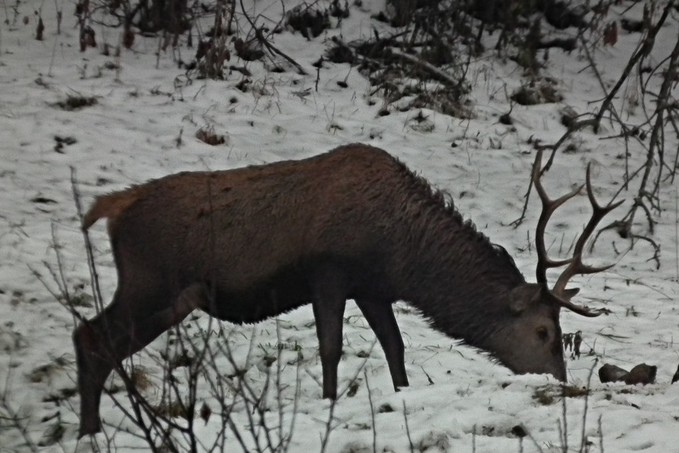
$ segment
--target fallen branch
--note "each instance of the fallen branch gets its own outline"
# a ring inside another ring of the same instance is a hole
[[[423,69],[437,80],[447,85],[455,87],[459,85],[459,82],[440,69],[425,61],[415,56],[408,54],[396,49],[392,48],[389,50],[393,55],[398,57],[405,61]]]

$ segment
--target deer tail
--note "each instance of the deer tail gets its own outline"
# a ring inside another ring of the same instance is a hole
[[[84,216],[82,222],[82,229],[86,230],[101,218],[108,218],[110,222],[114,220],[132,204],[139,199],[141,194],[138,188],[134,187],[126,190],[97,197],[93,204]]]

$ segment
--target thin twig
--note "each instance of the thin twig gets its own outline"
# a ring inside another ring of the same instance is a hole
[[[103,299],[99,283],[99,279],[93,254],[93,247],[87,228],[81,228],[82,232],[87,256],[88,265],[93,292],[93,297],[95,302],[95,306],[98,313],[103,312]],[[82,224],[84,217],[81,201],[81,197],[77,180],[77,176],[75,167],[71,167],[71,181],[72,191],[79,221],[82,226]]]
[[[409,444],[410,453],[414,453],[415,450],[410,431],[405,400],[403,400],[403,414],[404,418],[407,437]]]
[[[377,453],[377,435],[375,414],[375,410],[374,405],[372,400],[372,396],[368,378],[367,370],[364,369],[364,376],[369,403],[371,417],[372,435],[372,439],[373,453]]]
[[[596,366],[598,363],[598,359],[595,359],[589,372],[587,382],[584,401],[584,405],[582,419],[581,441],[579,453],[585,453],[588,443],[586,432],[586,424],[588,412],[589,404],[589,396],[590,394],[592,377]]]

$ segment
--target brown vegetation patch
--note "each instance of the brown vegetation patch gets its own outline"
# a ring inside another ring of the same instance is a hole
[[[218,134],[214,132],[214,129],[211,125],[210,127],[204,128],[199,129],[196,133],[196,138],[210,145],[214,146],[221,145],[226,143],[226,139],[224,135]]]
[[[98,104],[96,97],[92,96],[73,95],[69,95],[65,100],[56,102],[55,105],[63,110],[70,111],[78,110]]]

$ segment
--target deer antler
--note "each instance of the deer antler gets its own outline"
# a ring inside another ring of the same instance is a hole
[[[536,277],[538,282],[547,285],[546,269],[568,265],[558,279],[551,292],[559,305],[581,315],[590,317],[599,316],[601,312],[590,310],[572,303],[565,291],[568,282],[575,274],[591,274],[609,269],[612,265],[597,267],[585,265],[582,261],[582,254],[586,243],[600,221],[610,212],[619,206],[624,200],[613,203],[609,202],[606,206],[601,206],[594,196],[591,184],[591,176],[590,166],[588,165],[586,175],[586,184],[580,186],[573,191],[555,200],[550,199],[540,181],[541,173],[542,150],[538,150],[532,170],[532,181],[542,202],[542,209],[536,229],[536,247],[538,255],[538,263],[536,269]],[[549,258],[546,250],[544,237],[546,226],[551,216],[557,208],[580,192],[585,185],[588,197],[593,210],[592,216],[577,240],[572,257],[564,260],[553,260]]]
[[[583,186],[580,186],[573,191],[555,200],[550,199],[541,183],[540,178],[542,171],[541,165],[542,157],[542,149],[538,150],[532,171],[532,180],[538,194],[542,202],[542,210],[537,224],[535,240],[538,256],[538,261],[536,271],[537,282],[547,284],[546,272],[548,268],[560,267],[570,263],[573,259],[568,259],[555,261],[550,259],[547,254],[544,237],[546,226],[551,216],[556,209],[568,200],[578,194]]]

